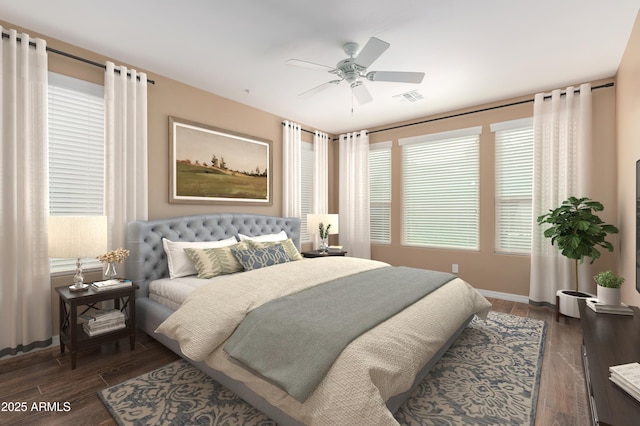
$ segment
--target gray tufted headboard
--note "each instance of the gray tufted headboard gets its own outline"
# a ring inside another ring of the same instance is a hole
[[[168,266],[162,243],[163,237],[173,241],[214,241],[236,236],[240,233],[251,236],[266,234],[277,233],[284,230],[300,250],[300,218],[283,218],[263,215],[223,213],[216,214],[196,215],[146,221],[134,221],[129,223],[127,227],[127,248],[131,252],[125,263],[127,277],[140,287],[135,297],[148,297],[148,282],[164,277],[168,277]]]

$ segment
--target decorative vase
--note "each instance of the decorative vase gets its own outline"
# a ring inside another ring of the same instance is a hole
[[[112,262],[108,262],[104,274],[105,279],[110,280],[118,279],[117,278],[117,271],[115,265],[116,264]]]
[[[621,295],[620,288],[609,288],[598,285],[597,288],[597,298],[599,302],[608,305],[619,306],[621,303]]]
[[[326,236],[325,238],[321,238],[319,246],[319,251],[322,253],[327,253],[328,251],[328,246]]]

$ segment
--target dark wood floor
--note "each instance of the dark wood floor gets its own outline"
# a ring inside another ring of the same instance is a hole
[[[116,425],[97,395],[98,391],[164,365],[174,360],[178,357],[142,332],[138,334],[135,351],[130,350],[126,338],[118,344],[105,344],[99,349],[80,352],[76,370],[70,369],[70,355],[61,355],[58,347],[11,358],[0,361],[0,415],[0,425]],[[589,424],[587,413],[588,409],[580,354],[581,332],[579,320],[563,318],[558,322],[553,321],[553,310],[490,298],[493,305],[493,310],[547,321],[548,325],[537,413],[536,425],[576,426]],[[26,412],[5,412],[17,403],[26,403]],[[50,403],[41,411],[35,410],[32,404],[41,402]]]
[[[526,304],[511,302],[495,299],[488,299],[492,302],[494,311],[502,312],[546,321],[548,326],[545,343],[545,347],[537,408],[536,426],[582,426],[591,424],[581,355],[582,334],[580,320],[562,316],[559,321],[555,322],[555,311],[548,308],[536,307]]]

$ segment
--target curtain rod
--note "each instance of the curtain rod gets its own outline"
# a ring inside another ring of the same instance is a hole
[[[60,55],[72,59],[102,68],[102,69],[106,70],[106,65],[97,62],[69,53],[53,48],[47,46],[46,51]],[[2,38],[10,38],[9,34],[2,32]],[[147,78],[147,83],[155,85],[155,81]],[[35,47],[37,43],[29,41],[29,45]],[[17,37],[16,39],[20,44],[22,40],[20,37]],[[120,75],[120,70],[116,69],[114,71]],[[126,73],[130,77],[130,73]]]
[[[436,121],[468,115],[476,113],[483,112],[508,107],[534,102],[534,98],[520,101],[474,110],[451,115],[434,118],[412,123],[405,124],[367,132],[370,134],[402,128]],[[615,83],[612,82],[592,87],[592,91],[601,88],[613,87]],[[580,89],[575,89],[573,93],[580,93]],[[551,99],[551,95],[547,95],[543,99]],[[560,96],[565,96],[567,92],[562,92]],[[339,137],[331,140],[334,141],[338,141]]]
[[[315,132],[313,131],[308,130],[301,127],[301,131],[311,134],[315,134]],[[284,126],[287,126],[288,124],[284,122],[280,123]]]
[[[534,99],[529,99],[496,106],[484,108],[441,117],[434,118],[417,122],[376,130],[367,133],[371,134],[391,130],[437,121],[452,118],[454,118],[471,114],[493,110],[528,103],[534,102]],[[591,91],[602,88],[613,87],[615,83],[612,82],[592,87]],[[544,100],[551,99],[551,95],[544,96]],[[575,89],[573,93],[580,93],[580,89]],[[566,92],[562,92],[561,96],[566,95]],[[340,139],[332,139],[335,141]]]

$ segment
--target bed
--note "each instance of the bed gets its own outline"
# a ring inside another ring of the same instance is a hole
[[[371,277],[417,271],[403,271],[381,262],[345,257],[336,257],[283,261],[274,265],[232,274],[223,274],[207,279],[190,276],[174,279],[169,276],[165,242],[200,242],[248,239],[258,241],[264,236],[284,235],[290,245],[300,249],[300,219],[248,214],[226,214],[222,213],[130,222],[128,226],[127,248],[131,251],[126,263],[126,274],[139,288],[136,294],[136,319],[138,327],[242,398],[281,425],[326,424],[357,424],[380,425],[398,424],[392,416],[474,316],[485,317],[491,304],[467,283],[455,276],[436,287],[426,296],[415,296],[415,301],[382,319],[355,338],[344,337],[349,341],[314,384],[306,384],[306,394],[297,394],[262,370],[254,370],[253,364],[242,364],[229,348],[249,316],[265,307],[276,304],[272,310],[282,313],[279,303],[310,291],[324,291],[324,296],[307,297],[314,300],[320,297],[336,297],[332,285],[341,280],[367,274]],[[165,302],[160,283],[177,295],[177,302]],[[269,247],[269,253],[276,251],[281,255],[282,244],[264,244],[256,247]],[[258,362],[279,357],[262,357],[256,350]],[[309,365],[306,357],[296,357],[305,365]],[[289,305],[299,306],[299,300],[291,299]],[[300,337],[287,339],[299,345]],[[234,254],[252,254],[251,249]],[[179,281],[185,281],[187,287],[178,287]],[[203,253],[197,250],[188,251],[190,255]]]

